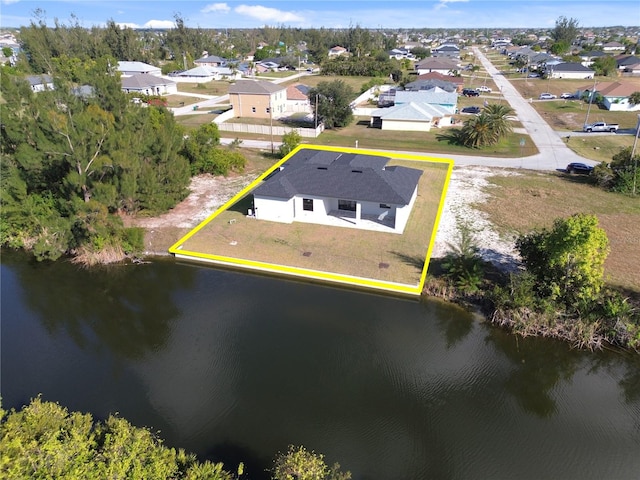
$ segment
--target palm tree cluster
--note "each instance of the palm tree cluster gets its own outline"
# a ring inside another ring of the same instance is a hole
[[[512,131],[512,125],[507,117],[513,113],[513,109],[507,105],[501,104],[491,104],[484,107],[480,114],[465,121],[459,135],[462,144],[468,147],[475,148],[496,144],[500,139],[508,134]]]

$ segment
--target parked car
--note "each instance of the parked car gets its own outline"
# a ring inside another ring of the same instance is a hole
[[[605,122],[595,122],[597,123],[585,124],[583,127],[583,131],[588,133],[595,132],[616,132],[620,126],[617,124],[609,124]]]
[[[556,99],[557,97],[556,95],[549,93],[541,93],[539,97],[540,100]]]
[[[476,106],[469,106],[462,108],[461,112],[464,113],[472,114],[476,114],[480,113],[481,109],[480,107]]]
[[[465,88],[462,92],[463,96],[472,97],[474,97],[479,96],[479,92],[477,90],[473,89]]]
[[[570,174],[584,174],[588,175],[592,173],[593,167],[583,163],[579,163],[575,162],[577,163],[572,163],[568,164],[566,168],[566,172]]]
[[[565,99],[571,99],[575,98],[575,95],[571,93],[565,93],[567,92],[560,94],[560,98]]]
[[[479,92],[491,93],[492,91],[493,90],[489,87],[482,85],[484,86],[480,86],[475,89]]]

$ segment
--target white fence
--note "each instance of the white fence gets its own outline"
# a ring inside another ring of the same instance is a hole
[[[295,130],[302,138],[317,138],[324,129],[324,125],[320,124],[317,128],[299,128],[276,126],[251,124],[231,123],[218,123],[218,119],[223,115],[221,115],[215,119],[220,131],[239,133],[244,133],[264,135],[269,135],[282,136]]]

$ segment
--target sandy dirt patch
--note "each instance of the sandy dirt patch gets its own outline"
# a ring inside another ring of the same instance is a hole
[[[449,245],[457,245],[461,225],[466,225],[473,231],[480,255],[486,260],[506,270],[512,269],[516,266],[518,257],[512,239],[502,239],[487,219],[486,214],[474,208],[475,204],[484,202],[488,197],[487,189],[489,185],[487,178],[496,175],[511,175],[515,174],[504,170],[479,167],[457,167],[453,171],[432,254],[434,258],[444,257],[451,249]],[[127,224],[144,228],[147,232],[145,237],[147,254],[166,254],[169,247],[210,215],[255,179],[257,175],[248,175],[229,177],[214,177],[210,175],[200,175],[192,179],[190,186],[190,195],[172,210],[158,217],[132,219]]]

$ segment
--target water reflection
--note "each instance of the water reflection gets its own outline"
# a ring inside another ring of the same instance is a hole
[[[491,343],[510,360],[511,369],[504,382],[505,391],[513,395],[524,410],[544,418],[552,417],[557,411],[557,405],[552,391],[562,383],[570,381],[579,367],[583,354],[577,350],[573,350],[563,343],[534,338],[522,338],[509,334],[497,329],[490,329],[486,340]]]
[[[196,271],[187,268],[177,269],[172,262],[158,262],[152,264],[107,266],[87,269],[63,261],[38,263],[16,252],[3,252],[2,263],[9,267],[20,264],[20,268],[13,269],[22,287],[24,304],[37,313],[49,333],[65,331],[81,349],[99,351],[107,348],[112,354],[126,358],[140,358],[163,347],[169,336],[172,322],[180,313],[172,299],[176,290],[192,288]]]

